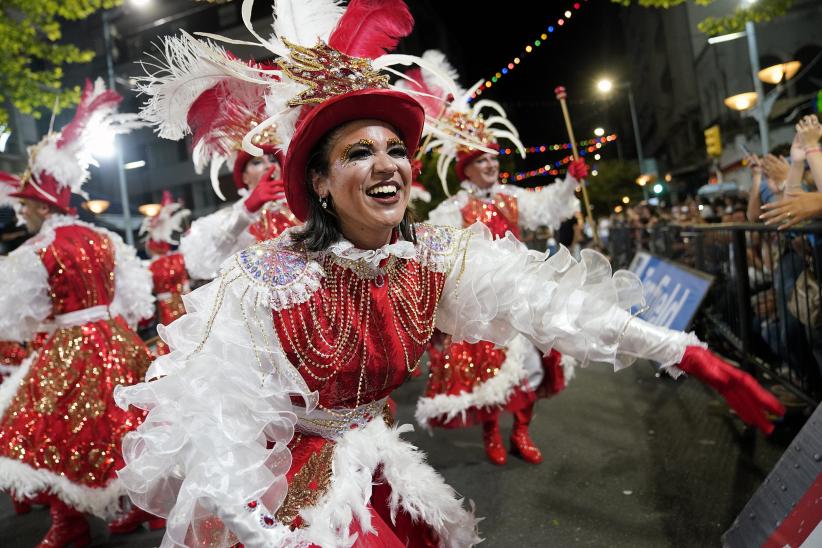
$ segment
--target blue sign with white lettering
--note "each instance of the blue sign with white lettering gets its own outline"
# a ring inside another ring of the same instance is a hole
[[[629,267],[643,282],[646,302],[649,308],[639,316],[653,324],[679,330],[686,330],[689,326],[712,282],[714,277],[657,257],[645,252],[637,252]]]

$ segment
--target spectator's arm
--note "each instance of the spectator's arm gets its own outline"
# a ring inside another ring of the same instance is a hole
[[[751,156],[746,159],[750,166],[752,173],[752,184],[749,196],[746,215],[749,222],[759,222],[759,218],[761,205],[761,195],[762,169],[759,160],[756,156]]]

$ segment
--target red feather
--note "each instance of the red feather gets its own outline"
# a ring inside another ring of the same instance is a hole
[[[60,139],[57,145],[59,148],[73,141],[81,136],[88,122],[93,114],[100,109],[113,109],[121,102],[122,98],[117,92],[107,89],[94,97],[94,86],[91,81],[87,79],[81,98],[80,102],[73,118],[62,130]]]
[[[329,38],[329,46],[349,56],[374,59],[394,49],[400,39],[410,34],[413,28],[414,20],[403,0],[352,0]]]
[[[423,107],[426,114],[434,118],[440,117],[447,100],[447,93],[441,88],[430,84],[425,80],[422,70],[418,67],[406,70],[405,75],[413,80],[413,82],[404,79],[399,81],[404,85],[411,90],[428,94],[434,97],[430,97],[425,95],[414,95],[414,97]]]
[[[18,176],[7,172],[0,171],[0,183],[6,184],[14,186],[19,186],[20,180]]]

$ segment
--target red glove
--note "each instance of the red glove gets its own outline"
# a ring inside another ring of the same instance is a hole
[[[270,170],[261,179],[259,183],[245,200],[245,207],[249,212],[254,213],[258,211],[266,202],[281,200],[285,199],[285,192],[283,180],[272,180],[268,178]],[[273,169],[278,166],[274,166]]]
[[[588,176],[589,170],[589,166],[585,163],[584,159],[580,159],[571,162],[568,168],[568,173],[574,178],[578,181],[584,179]]]
[[[785,414],[785,409],[775,397],[758,383],[753,377],[729,364],[708,350],[697,346],[688,346],[682,360],[677,366],[681,369],[717,391],[745,423],[752,424],[767,434],[771,433],[775,426],[767,419],[766,412],[781,416]]]

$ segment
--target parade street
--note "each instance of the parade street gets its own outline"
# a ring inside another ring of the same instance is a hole
[[[546,459],[536,467],[510,455],[507,466],[496,467],[485,459],[479,434],[473,429],[435,432],[433,437],[419,428],[405,437],[427,453],[429,461],[461,495],[473,501],[478,516],[486,517],[479,526],[487,547],[571,546],[625,548],[702,547],[720,546],[720,538],[778,459],[790,438],[766,439],[759,434],[752,440],[739,440],[740,423],[728,414],[726,406],[695,381],[656,378],[651,367],[641,362],[614,375],[609,366],[594,365],[579,371],[566,390],[554,399],[539,402],[532,432]],[[0,527],[4,548],[28,548],[36,544],[48,528],[47,509],[40,508],[25,516],[14,516],[8,496],[3,496],[0,506]],[[159,545],[163,533],[144,530],[134,534],[110,536],[101,520],[92,520],[92,547],[146,547]],[[396,392],[400,423],[413,423],[413,407],[424,384],[419,378]],[[507,445],[511,418],[503,421],[503,436]]]

